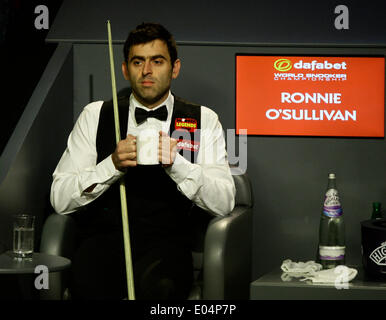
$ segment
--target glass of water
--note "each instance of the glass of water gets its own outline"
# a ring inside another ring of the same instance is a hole
[[[13,250],[15,258],[21,259],[26,258],[32,258],[34,246],[34,225],[35,217],[31,215],[26,215],[17,215],[14,217],[13,236]]]

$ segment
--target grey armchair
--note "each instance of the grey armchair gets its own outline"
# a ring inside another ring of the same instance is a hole
[[[253,196],[250,182],[246,174],[233,176],[236,187],[236,202],[234,210],[228,215],[224,217],[214,217],[200,210],[191,215],[193,231],[192,237],[193,247],[193,256],[195,271],[195,281],[188,299],[214,299],[218,300],[227,299],[248,299],[251,270],[251,248]],[[46,220],[43,229],[40,248],[40,252],[63,256],[70,259],[76,247],[76,225],[74,219],[69,216],[56,214],[51,214]],[[66,272],[50,275],[50,289],[45,292],[43,298],[48,299],[66,299],[70,297],[66,284]]]

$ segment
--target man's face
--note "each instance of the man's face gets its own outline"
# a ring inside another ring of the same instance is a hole
[[[178,75],[180,68],[180,60],[177,59],[172,68],[171,60],[166,43],[161,40],[158,39],[144,44],[134,45],[130,48],[127,62],[122,62],[122,71],[126,80],[130,81],[133,93],[137,100],[144,105],[150,108],[154,107],[161,103],[167,98],[171,83],[171,79],[175,79]]]

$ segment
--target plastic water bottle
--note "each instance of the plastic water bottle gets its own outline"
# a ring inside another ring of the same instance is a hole
[[[333,268],[338,265],[345,264],[345,230],[343,216],[343,212],[338,193],[335,174],[331,173],[328,179],[328,185],[323,206],[320,222],[319,233],[319,263],[321,263],[324,269]]]

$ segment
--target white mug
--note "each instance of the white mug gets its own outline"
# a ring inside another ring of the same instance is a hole
[[[142,130],[138,133],[136,138],[137,156],[137,164],[142,165],[154,165],[159,164],[158,150],[159,144],[159,131],[155,128],[151,127]]]

